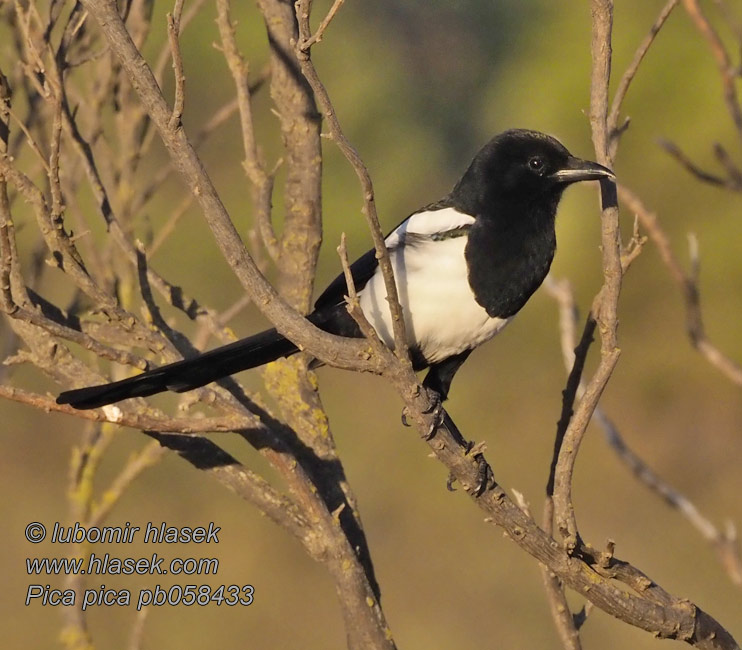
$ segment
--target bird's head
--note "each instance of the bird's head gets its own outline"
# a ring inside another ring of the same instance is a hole
[[[588,180],[615,179],[614,173],[602,165],[575,157],[555,138],[535,131],[519,129],[512,129],[497,135],[480,150],[454,191],[462,196],[466,193],[486,209],[503,203],[521,205],[544,202],[555,209],[563,190],[571,183]]]

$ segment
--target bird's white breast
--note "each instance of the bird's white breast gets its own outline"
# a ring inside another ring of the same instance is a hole
[[[386,243],[389,250],[401,306],[404,314],[408,344],[418,348],[428,363],[436,363],[487,341],[506,325],[509,319],[491,318],[476,301],[468,282],[468,274],[464,251],[467,240],[466,234],[434,240],[429,236],[473,224],[474,218],[450,208],[414,214],[387,237]],[[360,303],[366,317],[384,342],[389,346],[393,346],[393,328],[382,275],[379,268],[360,293]]]

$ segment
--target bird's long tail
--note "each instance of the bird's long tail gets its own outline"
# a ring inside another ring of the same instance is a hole
[[[62,392],[56,400],[58,404],[68,404],[78,409],[92,409],[133,397],[144,397],[166,391],[183,392],[203,386],[218,379],[246,369],[253,368],[296,353],[298,348],[274,329],[270,329],[255,335],[207,352],[193,358],[172,363],[121,381]]]

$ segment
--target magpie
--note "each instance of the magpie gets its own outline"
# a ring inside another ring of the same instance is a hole
[[[565,187],[579,181],[615,179],[614,173],[602,165],[575,157],[555,138],[535,131],[513,128],[494,137],[479,151],[451,193],[413,213],[386,237],[414,369],[430,368],[422,384],[446,400],[453,377],[471,352],[504,328],[546,278],[556,249],[555,215]],[[299,352],[297,346],[272,328],[231,344],[112,383],[62,392],[56,402],[80,409],[95,408],[133,397],[144,397],[165,391],[185,392],[219,379]],[[385,286],[374,250],[369,251],[350,266],[363,313],[385,345],[393,346],[393,333]],[[345,307],[347,287],[344,275],[339,275],[319,297],[308,320],[326,332],[349,337],[362,337],[360,329]]]

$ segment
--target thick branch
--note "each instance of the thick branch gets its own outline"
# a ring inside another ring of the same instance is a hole
[[[681,640],[703,650],[739,650],[739,646],[728,632],[714,619],[687,600],[670,595],[632,566],[611,557],[584,555],[581,547],[577,556],[573,556],[547,534],[510,499],[497,483],[479,497],[474,496],[481,476],[481,466],[474,455],[467,454],[457,441],[461,435],[447,414],[435,437],[429,443],[436,456],[481,509],[488,514],[488,520],[502,528],[516,544],[546,566],[567,586],[584,596],[596,606],[618,619],[664,638]],[[406,401],[414,418],[422,416],[419,398]],[[618,579],[637,591],[632,593],[613,585],[611,579]]]
[[[603,213],[601,235],[604,282],[594,301],[590,318],[596,319],[601,339],[601,358],[598,367],[590,381],[565,434],[561,445],[555,472],[554,493],[555,514],[560,532],[564,535],[567,548],[574,548],[579,537],[571,496],[572,476],[577,453],[593,413],[616,365],[620,352],[617,341],[617,308],[622,278],[621,245],[615,184],[601,181],[601,192]],[[610,137],[608,125],[608,92],[611,64],[611,38],[613,5],[611,0],[592,0],[591,11],[593,20],[591,98],[590,118],[594,145],[598,162],[609,167],[613,166],[609,151]]]
[[[278,113],[285,154],[286,181],[284,187],[285,218],[283,235],[280,242],[279,268],[281,275],[279,282],[280,293],[291,305],[302,312],[309,311],[316,266],[322,237],[321,218],[321,184],[322,162],[320,134],[321,120],[315,101],[314,93],[301,74],[293,45],[300,37],[293,3],[285,0],[259,0],[258,5],[265,19],[270,49],[271,72],[270,91]]]

